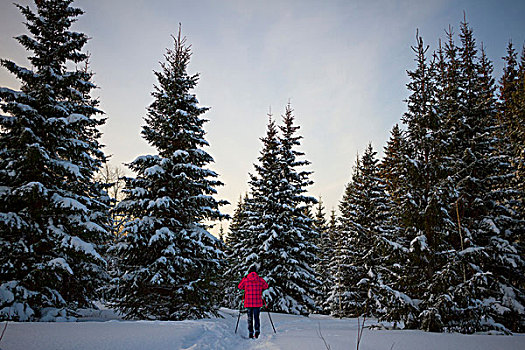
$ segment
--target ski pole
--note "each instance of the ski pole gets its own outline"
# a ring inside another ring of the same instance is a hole
[[[267,311],[271,324],[274,331],[275,334],[276,332],[276,330],[273,323],[269,310],[265,301],[265,299],[262,299],[264,303],[267,310]]]
[[[241,314],[242,306],[242,304],[244,300],[244,296],[243,294],[243,299],[240,303],[239,312],[237,321],[235,331],[235,335],[237,332],[238,326]]]

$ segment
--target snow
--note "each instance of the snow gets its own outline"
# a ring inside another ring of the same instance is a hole
[[[34,297],[36,293],[28,291],[24,288],[19,286],[17,281],[10,281],[4,283],[0,285],[0,304],[6,305],[0,310],[0,315],[7,315],[7,317],[17,317],[19,320],[24,321],[31,319],[35,312],[28,305],[24,303],[20,303],[15,301],[15,294],[22,294],[26,297]],[[0,346],[2,346],[1,342]]]
[[[52,199],[57,205],[63,208],[69,208],[80,211],[87,212],[89,212],[88,211],[87,207],[76,200],[71,198],[63,197],[57,194],[53,194]]]
[[[85,227],[88,231],[95,231],[103,234],[107,232],[104,228],[97,224],[92,222],[81,222],[80,224]]]
[[[83,177],[78,166],[77,165],[72,163],[72,162],[61,160],[53,160],[54,163],[61,167],[65,169],[70,173],[74,175],[78,178],[83,178]]]
[[[15,194],[19,196],[23,196],[28,194],[32,192],[40,193],[46,196],[47,192],[47,191],[44,185],[39,182],[30,182],[16,189]]]
[[[189,155],[187,151],[183,150],[177,150],[173,153],[173,157],[175,158],[182,157],[187,157]]]
[[[155,233],[150,239],[148,243],[149,246],[160,240],[165,240],[170,238],[172,239],[174,238],[174,234],[166,227],[162,227],[162,228],[155,231]]]
[[[420,235],[413,239],[410,243],[411,248],[410,251],[414,251],[416,245],[418,245],[421,251],[428,250],[427,238],[423,235]]]
[[[162,174],[165,172],[163,168],[162,167],[158,165],[155,165],[146,169],[145,168],[144,174],[147,176],[153,176],[157,174]]]
[[[20,229],[24,226],[25,222],[15,213],[10,212],[8,213],[0,213],[0,222],[2,222],[5,227],[9,227],[13,228]]]
[[[68,263],[62,258],[55,258],[48,262],[48,265],[53,266],[57,266],[67,271],[72,275],[73,275],[73,272]]]
[[[220,312],[224,318],[216,318],[187,321],[121,321],[118,315],[108,310],[97,310],[90,313],[84,313],[79,322],[21,323],[13,322],[9,323],[0,345],[2,349],[16,350],[87,349],[101,350],[105,349],[122,350],[211,349],[215,350],[256,349],[326,349],[322,337],[332,350],[347,349],[355,349],[358,326],[358,319],[336,319],[328,316],[314,315],[308,317],[280,314],[271,314],[277,333],[274,333],[266,312],[261,312],[261,336],[255,340],[247,339],[246,314],[242,314],[237,334],[234,333],[238,311],[223,308]],[[513,349],[525,349],[525,335],[521,334],[510,336],[488,335],[465,335],[453,333],[431,333],[420,331],[372,329],[366,328],[363,333],[359,349],[365,350],[382,349],[424,350],[452,349],[473,350],[496,349],[500,350]],[[372,325],[373,321],[366,320],[366,326]]]
[[[6,194],[9,193],[10,187],[6,186],[0,186],[0,195]]]
[[[150,200],[148,204],[148,209],[155,208],[155,207],[160,209],[164,207],[165,208],[169,208],[170,206],[173,202],[170,197],[166,196],[164,197],[158,198],[155,200]]]
[[[30,112],[37,113],[37,111],[30,106],[22,103],[14,103],[21,111],[26,112]]]
[[[525,307],[516,300],[517,299],[514,291],[511,287],[507,286],[502,286],[503,294],[503,300],[504,304],[510,306],[520,314],[525,314]]]
[[[86,255],[90,255],[97,259],[101,261],[105,261],[104,260],[95,249],[93,245],[93,244],[84,241],[78,237],[74,236],[71,239],[69,243],[75,250],[80,251],[86,254]]]
[[[12,303],[14,300],[14,294],[7,288],[5,288],[10,286],[7,284],[2,284],[0,287],[0,302],[2,302],[2,304],[7,303]]]
[[[500,234],[500,231],[496,225],[493,220],[489,219],[484,219],[483,222],[487,225],[488,225],[491,231],[496,234]]]
[[[485,250],[484,249],[483,247],[469,247],[459,252],[458,254],[462,256],[474,253],[481,251]]]
[[[75,123],[79,121],[86,121],[90,119],[85,116],[86,115],[73,113],[74,114],[70,114],[66,119],[67,123],[70,124]]]

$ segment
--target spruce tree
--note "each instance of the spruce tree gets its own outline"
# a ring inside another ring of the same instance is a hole
[[[319,199],[315,214],[314,228],[318,235],[317,245],[318,249],[317,257],[316,272],[321,282],[320,293],[316,301],[316,302],[321,313],[330,313],[325,302],[330,292],[332,283],[332,275],[329,268],[331,257],[333,253],[333,243],[330,236],[330,230],[325,215],[325,208],[322,199]]]
[[[522,231],[525,226],[525,44],[521,53],[518,73],[517,88],[514,94],[515,107],[512,120],[513,120],[511,128],[515,131],[513,136],[510,136],[510,140],[515,139],[515,148],[513,153],[515,158],[516,178],[516,188],[518,192],[517,201],[515,208],[521,222],[522,230],[520,234],[522,238],[525,233]],[[522,257],[525,261],[525,239],[519,239],[519,243]],[[522,290],[525,290],[525,283],[521,283]]]
[[[496,329],[508,331],[509,319],[507,312],[501,311],[506,308],[515,309],[515,301],[522,299],[511,288],[513,277],[507,272],[513,266],[521,269],[523,262],[519,260],[514,241],[516,224],[510,209],[507,184],[512,176],[510,159],[502,147],[501,134],[496,123],[496,107],[492,74],[492,66],[483,51],[478,55],[475,40],[471,29],[465,21],[461,23],[461,46],[457,48],[458,56],[457,65],[448,67],[457,78],[456,112],[449,115],[448,125],[456,125],[449,135],[454,142],[449,155],[452,164],[449,175],[455,190],[453,203],[450,212],[455,214],[459,239],[449,240],[450,245],[456,253],[449,256],[447,271],[456,271],[455,275],[449,273],[447,299],[447,312],[443,313],[443,324],[447,329],[468,332]],[[512,304],[505,301],[513,298]]]
[[[236,259],[237,263],[232,266],[233,274],[237,276],[245,276],[251,267],[255,267],[260,275],[267,278],[271,262],[263,260],[262,255],[263,250],[270,249],[271,239],[278,240],[278,216],[276,212],[277,204],[275,187],[280,176],[278,159],[280,145],[277,127],[270,113],[265,137],[261,138],[263,145],[258,161],[254,166],[256,174],[250,174],[250,194],[244,199],[244,217],[238,244],[233,247],[237,255]],[[272,232],[270,240],[263,241],[263,233],[267,231]]]
[[[348,186],[340,206],[341,215],[340,220],[340,229],[346,249],[349,254],[348,264],[344,283],[346,290],[346,295],[352,295],[354,299],[346,303],[345,313],[352,316],[357,316],[363,314],[378,316],[383,313],[386,305],[381,303],[380,293],[384,295],[385,289],[385,274],[390,271],[385,268],[387,264],[385,250],[391,248],[392,232],[390,227],[391,201],[387,195],[385,183],[379,176],[379,169],[377,155],[370,143],[361,158],[357,160],[354,173],[352,177],[352,183]]]
[[[500,150],[504,151],[510,156],[511,164],[515,175],[511,180],[513,188],[515,192],[513,196],[515,200],[512,207],[516,212],[521,222],[525,221],[525,211],[524,207],[525,201],[525,126],[525,113],[523,112],[525,107],[525,45],[524,47],[520,63],[518,64],[517,57],[517,53],[513,46],[512,42],[509,42],[507,49],[507,55],[503,57],[504,63],[503,75],[500,80],[498,121],[499,123]]]
[[[352,265],[353,257],[356,253],[350,241],[351,237],[348,233],[348,228],[341,224],[344,220],[340,218],[340,222],[336,224],[336,228],[331,231],[333,237],[334,251],[330,263],[330,270],[333,277],[333,282],[328,300],[330,314],[337,317],[347,317],[353,315],[353,311],[359,308],[359,303],[354,302],[358,297],[353,289],[352,280],[356,267]],[[353,179],[359,176],[359,157],[357,157],[356,164],[353,169],[352,180],[347,184],[343,198],[340,204],[340,211],[346,210],[344,203],[348,203],[354,190],[354,186]]]
[[[25,24],[30,33],[15,38],[33,55],[28,58],[33,68],[26,68],[4,58],[0,64],[19,79],[21,86],[19,91],[0,87],[0,107],[4,114],[0,116],[0,262],[1,270],[0,293],[0,318],[24,321],[63,319],[75,314],[76,308],[91,307],[99,295],[99,289],[106,280],[105,261],[100,254],[102,245],[108,237],[107,217],[108,199],[101,184],[94,181],[94,176],[105,160],[99,141],[100,135],[99,128],[106,120],[99,117],[102,113],[97,107],[98,101],[88,95],[95,86],[91,81],[92,73],[80,66],[87,61],[88,56],[81,51],[89,38],[83,33],[70,31],[71,25],[84,11],[70,6],[73,0],[45,0],[36,2],[36,13],[28,6],[17,5],[26,20]]]
[[[225,241],[225,249],[227,264],[227,268],[225,276],[225,283],[224,287],[226,300],[225,305],[231,308],[238,308],[239,302],[242,298],[237,287],[239,283],[244,276],[244,269],[240,270],[239,266],[242,266],[243,258],[243,243],[247,238],[249,231],[247,225],[249,199],[247,193],[244,198],[240,197],[229,227],[229,232]]]
[[[403,178],[403,168],[404,162],[403,158],[406,153],[406,148],[404,136],[398,124],[395,124],[391,131],[390,137],[384,149],[384,156],[380,164],[380,175],[384,182],[385,182],[386,190],[396,205],[396,207],[400,207],[401,203],[402,195],[401,191]]]
[[[335,210],[336,209],[332,209],[328,226],[330,240],[332,244],[332,252],[328,264],[328,268],[331,278],[328,295],[325,296],[325,300],[322,305],[323,309],[328,311],[332,315],[338,317],[344,317],[343,306],[343,286],[345,266],[343,264],[346,251],[345,248],[344,236],[342,236]],[[349,182],[347,189],[350,184]]]
[[[276,185],[278,202],[277,210],[281,232],[281,239],[275,250],[270,249],[265,252],[269,255],[264,259],[271,262],[274,255],[278,260],[270,274],[270,282],[273,277],[281,291],[276,293],[277,299],[271,298],[275,309],[291,313],[306,314],[316,310],[315,299],[318,295],[318,289],[321,283],[315,272],[315,266],[317,262],[317,247],[318,233],[314,228],[310,207],[318,202],[315,198],[307,195],[307,187],[314,183],[309,177],[313,172],[303,169],[311,163],[303,158],[304,154],[298,150],[302,136],[296,135],[299,128],[295,123],[295,117],[289,102],[285,109],[285,113],[282,117],[283,125],[279,127],[281,131],[279,157],[280,178]]]
[[[404,133],[397,124],[392,128],[390,138],[384,148],[384,157],[379,164],[375,175],[369,180],[376,188],[375,195],[370,198],[376,204],[379,199],[382,207],[378,209],[380,219],[377,232],[373,237],[372,243],[368,254],[376,256],[375,260],[362,287],[369,288],[367,297],[369,302],[368,311],[382,321],[394,322],[395,327],[398,321],[410,325],[418,316],[417,303],[402,291],[409,289],[405,282],[406,268],[410,266],[410,243],[404,233],[402,203],[405,193],[407,179],[405,165],[407,153],[407,141]],[[382,195],[377,199],[377,193]]]
[[[434,304],[441,293],[443,286],[433,281],[433,275],[440,269],[441,259],[440,251],[447,251],[443,239],[450,229],[450,220],[447,216],[447,206],[448,196],[445,185],[440,181],[445,177],[443,167],[443,144],[440,137],[441,119],[436,107],[436,97],[438,93],[436,82],[436,61],[427,62],[427,53],[428,47],[424,46],[422,38],[417,37],[417,46],[412,49],[416,55],[417,69],[407,72],[411,80],[407,86],[411,94],[407,101],[408,109],[402,119],[406,126],[406,152],[404,156],[401,206],[400,210],[403,241],[409,253],[403,276],[395,287],[412,298],[425,301],[417,305],[421,314],[408,322],[408,327],[420,327],[430,330],[440,330],[442,326],[439,313]],[[404,319],[410,316],[404,314]]]
[[[128,165],[136,174],[135,178],[126,178],[126,197],[116,209],[132,219],[124,225],[122,241],[113,249],[120,259],[119,290],[114,304],[129,318],[174,320],[202,318],[216,313],[220,296],[218,282],[223,254],[215,238],[208,232],[203,220],[213,220],[225,218],[219,211],[219,207],[226,202],[215,200],[216,187],[222,185],[215,172],[205,167],[214,160],[203,148],[208,145],[203,127],[206,120],[201,117],[209,108],[198,106],[197,98],[192,92],[198,81],[198,74],[188,76],[187,69],[191,55],[191,51],[179,29],[178,37],[174,37],[174,49],[168,49],[160,71],[155,72],[158,82],[152,94],[154,100],[149,107],[142,133],[143,137],[157,150],[157,154],[140,156]]]
[[[484,193],[484,200],[487,204],[487,212],[482,219],[482,238],[481,242],[487,246],[486,250],[489,256],[488,261],[483,261],[482,265],[489,271],[494,279],[494,291],[487,301],[490,306],[486,319],[490,323],[490,318],[503,325],[509,330],[515,332],[521,332],[525,327],[525,313],[523,309],[525,302],[525,292],[518,287],[524,284],[525,262],[523,258],[523,252],[520,240],[524,232],[523,226],[524,222],[515,209],[519,204],[520,192],[515,183],[515,158],[510,147],[503,147],[499,146],[508,142],[503,133],[497,131],[500,126],[497,122],[497,106],[492,64],[488,59],[482,45],[480,61],[480,81],[483,104],[488,111],[486,136],[489,149],[487,155],[486,163],[490,170],[484,181],[487,189]],[[498,326],[489,325],[490,330]]]
[[[512,137],[513,133],[513,129],[517,126],[515,122],[515,117],[514,113],[516,112],[517,104],[515,100],[519,82],[518,71],[517,53],[512,42],[509,42],[507,49],[507,55],[503,59],[504,61],[503,74],[499,82],[500,86],[499,93],[500,102],[499,107],[500,114],[498,116],[502,124],[506,126],[504,130],[503,130],[508,137]]]
[[[297,158],[304,155],[295,148],[300,145],[300,137],[295,134],[299,127],[294,124],[294,118],[289,104],[283,119],[284,125],[280,128],[283,135],[279,135],[278,128],[270,114],[266,135],[262,140],[263,148],[260,153],[259,163],[255,165],[256,174],[250,174],[250,198],[245,202],[247,206],[244,239],[237,250],[242,257],[237,269],[241,275],[245,274],[251,266],[255,266],[262,277],[266,279],[270,287],[266,293],[269,308],[281,312],[306,315],[316,309],[315,300],[318,294],[317,288],[319,283],[314,270],[316,259],[316,250],[315,241],[317,237],[313,227],[313,220],[309,213],[311,204],[317,202],[314,198],[305,195],[306,187],[312,183],[309,179],[310,172],[299,168],[310,163]]]
[[[363,255],[367,253],[370,242],[369,232],[362,226],[365,220],[368,220],[365,211],[370,210],[364,202],[369,198],[365,197],[370,193],[366,193],[361,192],[364,188],[362,180],[367,175],[363,174],[364,167],[362,163],[363,158],[358,156],[352,177],[352,182],[347,187],[343,198],[339,207],[341,214],[340,219],[340,234],[343,241],[339,244],[344,245],[342,250],[345,254],[341,260],[344,261],[344,271],[342,275],[343,300],[342,300],[344,315],[352,317],[357,317],[365,311],[366,292],[359,288],[358,284],[366,273],[366,268],[362,259]]]
[[[516,141],[515,143],[516,147],[515,154],[518,159],[517,162],[518,171],[517,172],[519,187],[521,194],[521,210],[520,214],[522,220],[525,220],[525,201],[524,197],[525,191],[525,46],[524,44],[522,51],[519,64],[517,89],[514,95],[514,99],[516,106],[514,109],[514,116],[512,124],[512,129],[515,130],[511,139]]]

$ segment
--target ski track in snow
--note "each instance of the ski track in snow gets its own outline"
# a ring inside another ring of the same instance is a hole
[[[221,309],[222,318],[190,321],[122,321],[110,313],[97,312],[90,317],[81,318],[85,322],[45,323],[9,323],[4,337],[0,344],[0,350],[149,350],[169,350],[174,349],[187,350],[288,349],[309,350],[326,348],[319,334],[319,328],[331,350],[356,349],[357,319],[335,319],[327,316],[313,315],[309,318],[298,316],[279,314],[272,314],[272,318],[277,331],[274,335],[267,312],[261,312],[261,336],[257,339],[247,339],[246,314],[242,314],[237,334],[234,333],[238,310]],[[371,330],[365,329],[360,347],[361,350],[440,350],[444,349],[479,350],[516,350],[525,349],[525,334],[510,336],[488,335],[468,335],[445,333],[429,333],[420,331],[380,330]]]

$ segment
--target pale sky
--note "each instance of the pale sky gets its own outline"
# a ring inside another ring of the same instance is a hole
[[[156,152],[141,138],[140,133],[147,107],[152,101],[151,92],[156,81],[153,71],[158,69],[166,49],[174,45],[170,35],[176,34],[179,21],[193,51],[189,74],[200,73],[200,81],[195,92],[201,104],[212,108],[203,116],[210,120],[205,127],[210,146],[207,150],[216,160],[209,167],[218,173],[225,186],[218,189],[218,198],[230,201],[231,205],[223,207],[223,212],[232,213],[240,196],[248,190],[248,173],[253,172],[261,146],[259,138],[265,136],[269,107],[279,122],[286,103],[290,100],[303,138],[301,148],[312,165],[314,185],[309,188],[310,195],[323,198],[327,212],[337,207],[349,179],[356,156],[371,142],[380,155],[393,125],[399,121],[406,108],[404,101],[408,94],[406,70],[415,67],[410,46],[415,44],[416,28],[432,51],[450,24],[457,34],[464,10],[478,43],[483,42],[489,58],[494,62],[497,79],[501,76],[502,61],[508,41],[512,40],[520,52],[525,40],[525,1],[513,0],[431,1],[417,0],[395,1],[322,1],[250,0],[244,1],[136,0],[76,0],[73,5],[86,11],[74,26],[75,30],[84,32],[92,38],[85,48],[91,55],[91,68],[95,73],[94,82],[100,87],[95,92],[108,119],[102,130],[106,153],[111,155],[110,164],[115,165],[130,162],[137,156]],[[12,37],[27,32],[22,23],[24,19],[10,0],[0,0],[0,56],[26,66],[28,54]],[[0,68],[0,86],[19,87],[18,83],[4,68]],[[25,0],[20,4],[33,4]]]

